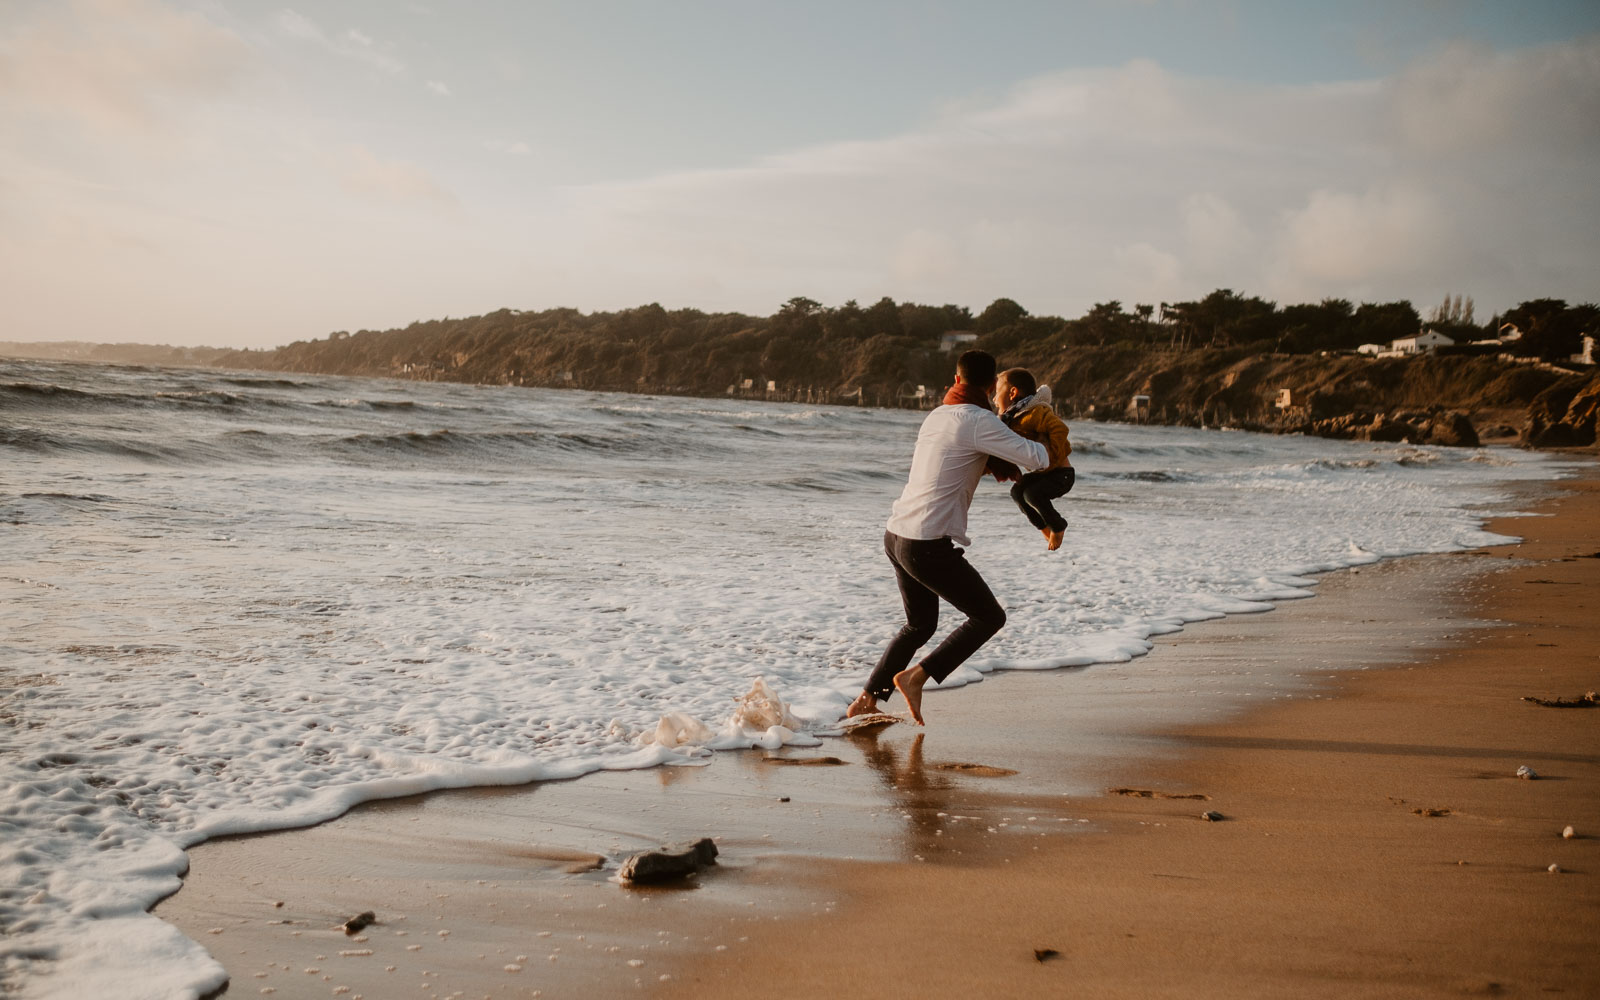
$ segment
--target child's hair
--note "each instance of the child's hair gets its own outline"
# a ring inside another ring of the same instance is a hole
[[[1035,376],[1027,369],[1018,367],[1009,369],[1001,373],[1010,385],[1018,389],[1022,397],[1033,396],[1037,391],[1037,382]]]
[[[996,362],[992,355],[982,350],[970,350],[959,356],[957,363],[957,372],[966,382],[978,386],[987,386],[996,380]]]

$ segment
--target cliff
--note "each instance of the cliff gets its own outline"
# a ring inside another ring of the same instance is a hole
[[[909,406],[933,406],[952,377],[955,351],[941,350],[937,330],[920,336],[831,329],[810,316],[673,313],[654,306],[619,313],[583,315],[571,309],[532,314],[506,310],[480,317],[413,324],[403,329],[347,334],[219,359],[221,364],[278,370],[621,391]],[[1031,336],[1014,324],[960,345],[989,349],[1006,365],[1024,365],[1054,388],[1060,410],[1073,416],[1472,446],[1484,437],[1538,444],[1593,444],[1595,378],[1547,364],[1463,354],[1377,359],[1344,353],[1274,354],[1268,344],[1180,349],[1151,344],[1075,345],[1058,335]],[[1578,399],[1588,400],[1569,421],[1568,412]],[[1146,406],[1134,406],[1134,396],[1149,397]]]

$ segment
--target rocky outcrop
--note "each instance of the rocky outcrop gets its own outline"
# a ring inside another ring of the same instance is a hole
[[[1596,441],[1596,425],[1600,412],[1600,374],[1564,378],[1540,393],[1530,404],[1528,421],[1522,432],[1521,443],[1533,447],[1565,447],[1593,445]]]
[[[1458,411],[1448,411],[1434,417],[1422,428],[1425,443],[1433,445],[1467,447],[1478,447],[1481,442],[1473,423],[1467,415]]]
[[[1429,444],[1445,446],[1478,447],[1481,440],[1469,416],[1459,411],[1440,411],[1436,412],[1402,411],[1374,414],[1363,410],[1313,421],[1299,429],[1311,435],[1341,439],[1391,443]]]

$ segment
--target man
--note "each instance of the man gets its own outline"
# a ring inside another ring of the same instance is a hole
[[[851,717],[878,712],[877,702],[898,690],[908,703],[913,720],[921,726],[921,693],[928,680],[942,681],[1005,624],[1005,613],[978,572],[965,560],[961,546],[971,545],[965,531],[971,499],[991,457],[1034,471],[1050,463],[1046,447],[1015,434],[994,414],[989,401],[997,380],[995,359],[984,351],[967,351],[958,360],[954,387],[921,425],[907,484],[888,521],[884,542],[903,600],[907,623],[890,642],[860,694],[846,712]],[[941,597],[968,618],[918,664],[906,667],[912,656],[935,634]]]

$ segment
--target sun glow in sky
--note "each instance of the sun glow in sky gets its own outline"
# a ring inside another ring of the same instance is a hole
[[[1423,310],[1451,292],[1475,296],[1481,316],[1533,297],[1600,298],[1600,4],[1481,0],[1297,3],[1208,0],[1025,2],[514,0],[4,0],[0,23],[0,340],[68,339],[257,346],[506,307],[612,309],[647,303],[767,314],[795,294],[831,304],[882,297],[974,307],[1008,295],[1035,312],[1077,316],[1097,301],[1170,302],[1225,287],[1282,301],[1411,299]]]

